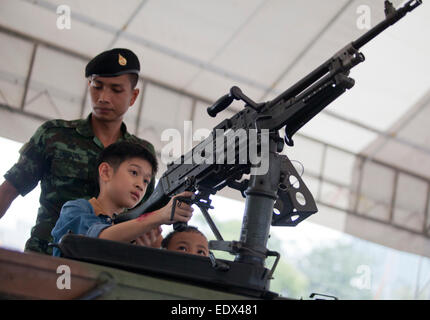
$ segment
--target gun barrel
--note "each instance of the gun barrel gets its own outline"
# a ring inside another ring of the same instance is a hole
[[[410,0],[402,7],[389,13],[385,19],[370,30],[348,45],[339,52],[342,52],[351,48],[357,50],[359,49],[386,29],[404,17],[406,14],[422,4],[422,0]],[[265,108],[270,108],[281,101],[286,101],[296,96],[306,89],[329,72],[332,59],[340,55],[337,53],[314,70],[278,96],[268,103]],[[386,0],[386,11],[388,5]]]
[[[294,97],[303,91],[322,77],[329,72],[330,59],[315,69],[309,74],[305,77],[300,80],[281,94],[271,101],[270,101],[267,107],[268,109],[275,105],[281,101],[286,101],[293,97]]]
[[[390,26],[394,24],[402,18],[409,12],[410,12],[418,6],[422,4],[422,0],[412,0],[407,2],[404,6],[398,9],[387,15],[386,19],[381,22],[374,27],[359,38],[352,42],[353,47],[358,50],[359,49],[386,29]]]

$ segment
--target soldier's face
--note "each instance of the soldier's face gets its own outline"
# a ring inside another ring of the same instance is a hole
[[[139,88],[132,89],[129,75],[125,74],[117,77],[95,77],[89,81],[89,89],[92,102],[93,116],[100,121],[113,121],[122,120],[124,115],[127,111],[134,103],[139,93]]]
[[[115,170],[107,164],[109,166],[104,173],[99,169],[100,178],[102,181],[101,192],[106,193],[113,203],[120,208],[132,208],[138,204],[141,201],[145,194],[152,177],[152,165],[147,161],[140,158],[132,158],[121,163],[117,169]]]

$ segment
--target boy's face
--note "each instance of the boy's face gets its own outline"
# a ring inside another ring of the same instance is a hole
[[[89,83],[89,89],[92,102],[93,112],[94,117],[102,121],[112,121],[122,119],[129,107],[133,105],[139,93],[139,89],[132,89],[128,73],[123,75],[114,77],[94,77]]]
[[[116,170],[109,166],[109,172],[105,176],[103,173],[100,175],[103,185],[101,188],[101,192],[106,192],[110,199],[120,208],[132,208],[138,204],[142,199],[151,180],[152,174],[152,166],[148,161],[140,158],[132,158],[122,162]]]
[[[167,248],[168,250],[181,252],[198,255],[207,256],[209,252],[207,239],[202,235],[200,233],[191,231],[192,232],[179,232],[175,234],[171,239]]]

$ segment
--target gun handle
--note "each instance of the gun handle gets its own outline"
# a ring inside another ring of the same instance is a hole
[[[173,201],[171,215],[171,220],[173,220],[174,214],[176,208],[176,204],[178,201],[183,202],[190,204],[194,203],[192,202],[194,201],[190,198],[180,197],[175,197]],[[173,229],[180,232],[185,230],[187,227],[188,226],[186,222],[178,222],[180,221],[173,223]]]
[[[233,102],[233,98],[230,94],[226,94],[220,98],[211,106],[207,108],[207,112],[211,117],[215,117],[217,114],[225,109]]]
[[[176,231],[180,231],[178,232],[184,231],[187,227],[188,226],[186,222],[176,222],[173,225],[173,229]]]

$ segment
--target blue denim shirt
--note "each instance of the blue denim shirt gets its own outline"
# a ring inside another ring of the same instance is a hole
[[[74,234],[79,234],[91,237],[97,238],[103,230],[112,225],[111,218],[105,215],[99,214],[97,216],[93,207],[89,201],[85,199],[78,199],[76,200],[69,201],[64,204],[61,210],[59,219],[57,220],[56,224],[51,233],[52,234],[54,243],[58,243],[62,236],[66,234],[70,231]],[[60,256],[60,250],[55,247],[53,251],[53,256]]]

